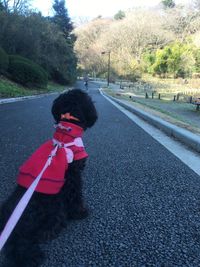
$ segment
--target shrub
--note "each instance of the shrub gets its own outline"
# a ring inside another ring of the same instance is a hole
[[[8,56],[4,50],[0,47],[0,74],[2,74],[6,73],[6,72],[8,68],[9,60],[8,61]]]
[[[37,88],[45,87],[47,86],[48,78],[48,76],[45,70],[37,64],[26,58],[19,56],[11,55],[13,56],[9,56],[9,73],[11,74],[11,78],[15,81],[25,86],[30,87],[39,87]]]
[[[61,71],[57,70],[53,70],[55,71],[52,71],[51,76],[52,79],[56,82],[62,85],[65,85],[70,84],[70,79],[66,76],[69,76],[65,73],[64,75]]]
[[[30,60],[30,59],[17,55],[10,55],[9,58],[9,62],[20,61],[20,62],[22,61],[28,64],[33,65],[44,75],[44,77],[45,79],[47,75],[48,77],[48,75],[44,68]]]

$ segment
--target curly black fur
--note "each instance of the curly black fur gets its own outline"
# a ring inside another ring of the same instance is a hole
[[[72,219],[81,219],[87,217],[88,213],[84,205],[82,193],[82,183],[81,174],[85,166],[86,159],[82,159],[71,163],[65,175],[66,182],[59,194],[53,195],[46,195],[35,191],[27,207],[6,244],[3,250],[7,259],[2,267],[39,267],[45,259],[45,257],[39,245],[41,243],[49,241],[57,237],[61,230],[66,226],[67,220]],[[86,93],[79,89],[74,89],[66,93],[62,94],[54,100],[52,108],[52,113],[56,122],[60,121],[61,114],[68,112],[79,119],[81,121],[69,121],[80,126],[85,130],[89,127],[93,126],[97,119],[97,112],[90,96]],[[2,231],[7,221],[15,207],[25,192],[26,189],[18,185],[8,199],[3,204],[0,210],[0,232]]]
[[[58,122],[60,119],[61,114],[64,114],[68,112],[74,116],[79,118],[80,119],[80,123],[75,123],[85,129],[93,126],[97,119],[97,113],[94,105],[91,98],[88,94],[83,91],[79,89],[75,89],[65,93],[61,94],[58,98],[54,100],[52,108],[52,113],[56,122]]]

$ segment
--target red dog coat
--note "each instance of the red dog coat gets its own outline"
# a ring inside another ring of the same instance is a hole
[[[79,160],[87,157],[88,155],[85,150],[81,138],[83,134],[83,129],[77,125],[67,122],[60,122],[57,126],[54,134],[53,139],[46,142],[38,148],[24,164],[20,167],[17,182],[20,185],[27,188],[31,185],[33,181],[39,174],[43,168],[49,156],[57,144],[58,148],[56,154],[53,158],[51,163],[45,171],[39,183],[36,188],[37,192],[48,194],[58,194],[64,184],[65,180],[64,178],[66,170],[68,169],[68,163],[70,163],[74,160]]]

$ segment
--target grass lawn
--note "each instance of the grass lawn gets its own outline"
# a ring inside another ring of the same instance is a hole
[[[196,111],[196,107],[193,105],[188,103],[165,100],[151,99],[146,99],[142,97],[135,95],[129,94],[122,91],[118,91],[110,89],[104,89],[105,92],[114,97],[120,99],[128,101],[134,106],[145,111],[146,112],[159,117],[171,123],[195,133],[200,134],[200,111]],[[129,96],[131,95],[131,99]]]
[[[47,88],[41,89],[31,88],[27,88],[20,85],[7,79],[2,76],[0,76],[0,98],[8,98],[24,96],[42,94],[42,93],[61,92],[70,88],[69,87],[60,85],[55,83],[49,82]]]
[[[163,79],[149,75],[143,75],[142,79],[135,83],[123,83],[123,90],[117,90],[115,84],[115,90],[110,90],[106,89],[107,93],[111,94],[112,96],[120,98],[129,101],[133,105],[162,118],[165,120],[187,129],[191,131],[200,133],[200,111],[196,111],[196,106],[190,103],[189,102],[191,95],[193,100],[196,97],[200,97],[200,79],[189,79],[185,80],[181,78],[177,79],[167,78]],[[149,98],[145,98],[146,93],[148,94]],[[177,102],[177,94],[179,94],[179,98]],[[152,100],[152,93],[154,93],[154,97]],[[160,99],[158,99],[159,93],[160,95]],[[174,101],[174,95],[176,101]]]
[[[157,77],[153,77],[150,75],[145,74],[144,76],[143,74],[142,80],[141,80],[136,83],[123,83],[124,88],[124,92],[132,94],[138,96],[145,96],[145,93],[149,93],[148,94],[150,98],[152,94],[152,92],[155,92],[155,97],[158,98],[158,94],[160,94],[162,100],[173,100],[175,95],[176,97],[178,93],[179,95],[179,101],[183,101],[186,102],[190,96],[196,97],[200,97],[200,79],[188,79],[186,80],[181,78],[177,79],[168,78],[162,79]]]

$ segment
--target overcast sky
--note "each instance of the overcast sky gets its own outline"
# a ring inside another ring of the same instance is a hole
[[[81,17],[90,17],[92,18],[101,15],[104,17],[112,16],[118,12],[120,10],[125,10],[138,6],[154,6],[160,3],[162,1],[160,0],[66,0],[66,6],[68,10],[69,16],[74,19]],[[52,0],[47,0],[43,1],[39,0],[33,0],[33,6],[40,10],[45,16],[51,14],[51,12]],[[177,0],[175,1],[178,5],[178,3],[182,3],[182,4],[186,3],[191,0]]]

